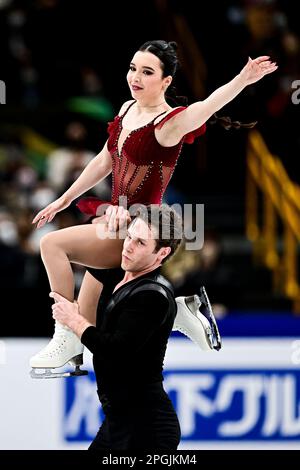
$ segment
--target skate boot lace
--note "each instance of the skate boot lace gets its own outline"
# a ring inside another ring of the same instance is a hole
[[[66,349],[68,337],[72,336],[74,333],[69,329],[56,322],[55,325],[55,329],[53,337],[47,345],[42,349],[38,355],[40,357],[54,357],[58,355]]]

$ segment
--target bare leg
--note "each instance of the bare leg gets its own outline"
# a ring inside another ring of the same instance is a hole
[[[96,324],[96,318],[97,308],[100,296],[103,288],[103,284],[95,278],[87,271],[83,279],[79,293],[78,297],[78,301],[80,312],[88,321],[94,325]]]
[[[110,238],[105,224],[90,224],[67,228],[49,233],[41,239],[41,250],[42,258],[46,268],[52,290],[60,294],[71,301],[74,301],[74,281],[71,263],[75,263],[96,268],[112,268],[120,266],[123,240]],[[71,361],[77,367],[83,363],[83,345],[77,336],[70,330],[63,327],[60,323],[56,321],[54,336],[46,347],[30,359],[30,364],[32,368],[32,377],[42,377],[35,373],[35,369],[48,369],[46,376],[53,376],[49,369],[58,368]],[[81,308],[81,312],[91,323],[95,323],[97,305],[102,288],[102,284],[95,279],[88,273],[85,277],[78,301]],[[80,376],[81,372],[76,369],[75,373]],[[62,375],[56,372],[55,377]]]
[[[71,266],[71,263],[75,263],[96,268],[112,268],[120,266],[123,241],[117,238],[113,239],[108,237],[107,227],[103,224],[88,224],[63,229],[49,233],[41,239],[41,254],[49,279],[51,290],[58,293],[73,302],[74,298],[74,278]],[[98,236],[101,229],[101,238]]]

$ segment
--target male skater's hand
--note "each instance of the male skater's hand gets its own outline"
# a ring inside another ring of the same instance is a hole
[[[105,218],[108,228],[109,232],[116,232],[123,227],[128,224],[131,220],[131,218],[128,210],[124,209],[122,206],[118,206],[110,205],[107,209],[105,213]],[[103,216],[93,219],[92,223],[97,223],[101,220],[103,220]]]
[[[86,320],[80,313],[77,301],[71,302],[59,294],[54,292],[52,292],[48,295],[56,301],[52,306],[53,318],[58,321],[63,325],[69,328],[80,338],[84,330],[88,327],[93,325]]]
[[[109,206],[107,210],[106,211],[106,219],[108,226],[108,230],[111,231],[115,231],[115,232],[119,229],[123,227],[129,222],[131,221],[131,218],[129,212],[121,206]]]

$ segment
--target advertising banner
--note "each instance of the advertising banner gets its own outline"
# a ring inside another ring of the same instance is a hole
[[[180,337],[171,337],[165,360],[164,387],[174,404],[180,421],[182,437],[179,449],[298,449],[300,436],[300,341],[295,338],[279,339],[261,338],[225,339],[222,350],[218,352],[203,352],[187,339]],[[47,340],[25,339],[10,339],[2,342],[2,355],[5,359],[0,366],[1,393],[0,410],[0,449],[86,449],[95,436],[104,417],[98,399],[90,353],[85,351],[85,368],[89,370],[89,375],[73,378],[51,379],[30,379],[28,359],[45,344]]]

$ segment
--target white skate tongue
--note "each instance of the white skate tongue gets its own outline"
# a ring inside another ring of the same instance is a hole
[[[48,354],[49,353],[53,353],[54,350],[61,347],[68,334],[72,333],[72,331],[68,328],[64,326],[60,323],[59,322],[55,322],[55,328],[53,337],[50,341],[42,350],[39,354],[39,355],[43,356]]]

